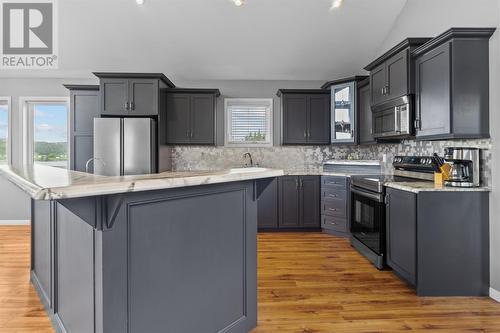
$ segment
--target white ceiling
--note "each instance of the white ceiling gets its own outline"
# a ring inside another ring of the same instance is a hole
[[[163,72],[173,80],[263,79],[268,80],[325,80],[362,73],[362,68],[376,56],[382,42],[405,4],[407,0],[345,0],[341,8],[333,11],[329,10],[332,0],[246,0],[245,6],[237,7],[229,0],[145,0],[144,6],[138,6],[134,0],[59,0],[59,70],[31,71],[3,71],[1,76],[16,77],[91,77],[90,71]]]

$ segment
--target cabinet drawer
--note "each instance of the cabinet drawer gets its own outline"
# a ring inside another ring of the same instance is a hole
[[[340,200],[345,201],[347,197],[347,191],[345,190],[339,189],[333,186],[323,186],[322,189],[322,201],[323,199],[330,200]]]
[[[336,200],[322,200],[321,205],[321,210],[322,214],[332,216],[334,216],[346,218],[347,216],[346,201]]]
[[[347,219],[343,218],[335,217],[324,215],[322,215],[322,226],[323,228],[340,232],[348,232],[348,230]]]
[[[347,185],[347,178],[345,177],[327,176],[323,176],[322,179],[322,186],[333,187],[337,188],[346,189]]]

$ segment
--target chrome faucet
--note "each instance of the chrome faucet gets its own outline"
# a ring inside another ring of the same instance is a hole
[[[250,163],[249,165],[247,164],[244,165],[248,167],[252,167],[254,166],[252,157],[251,153],[248,152],[243,155],[243,159],[246,159],[248,156]]]

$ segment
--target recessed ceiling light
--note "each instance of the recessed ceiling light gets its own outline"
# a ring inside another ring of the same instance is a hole
[[[136,3],[139,5],[143,5],[145,0],[136,0]]]
[[[246,1],[242,0],[233,0],[234,4],[239,7],[245,4],[243,3]]]
[[[330,9],[331,10],[337,9],[341,7],[343,0],[333,0]]]

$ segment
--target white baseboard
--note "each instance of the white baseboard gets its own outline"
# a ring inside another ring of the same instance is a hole
[[[495,300],[495,301],[500,302],[500,291],[498,291],[490,287],[489,292],[490,299],[491,298]]]
[[[30,224],[30,220],[0,220],[0,226],[13,225],[28,225]]]

